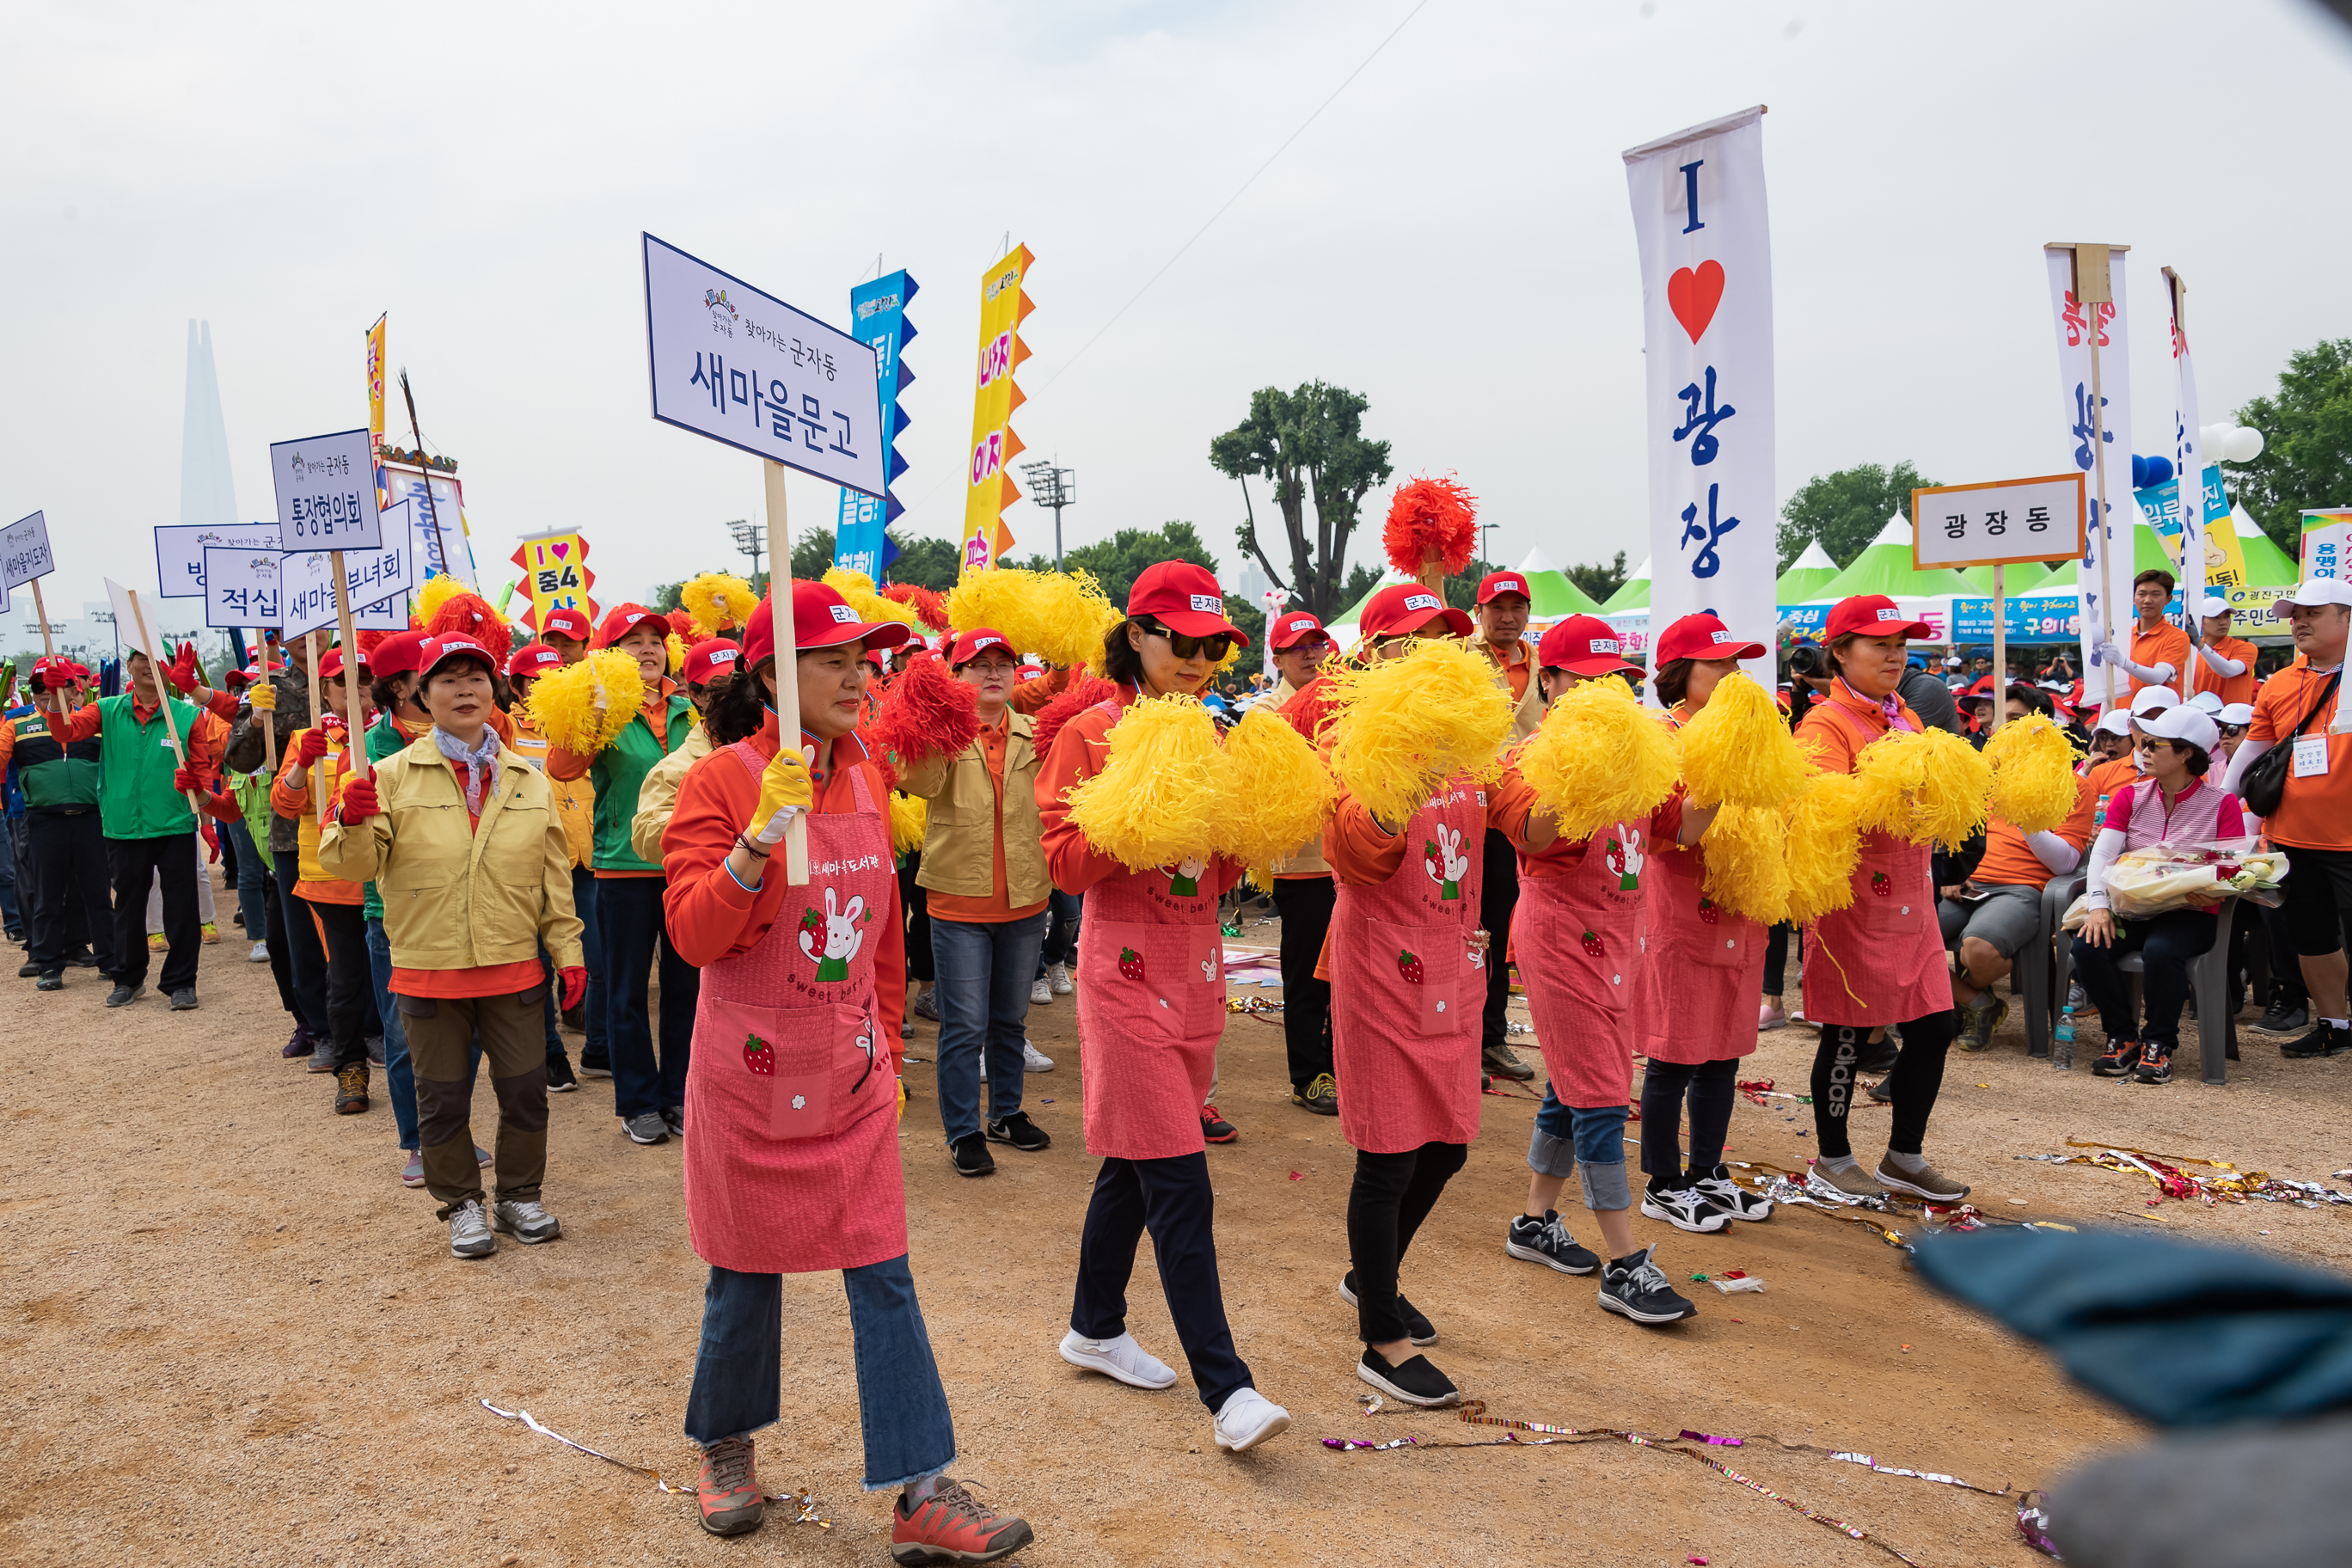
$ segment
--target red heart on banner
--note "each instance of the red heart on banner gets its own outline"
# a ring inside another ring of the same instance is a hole
[[[1726,286],[1725,269],[1712,258],[1700,264],[1695,271],[1688,268],[1675,271],[1669,279],[1667,289],[1670,308],[1695,343],[1703,336],[1718,307]]]
[[[568,542],[554,542],[550,547],[558,559],[562,559],[568,555]],[[1719,295],[1720,289],[1719,282],[1717,289]]]

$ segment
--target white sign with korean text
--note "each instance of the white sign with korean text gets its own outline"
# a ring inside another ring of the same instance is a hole
[[[2108,638],[2111,619],[2104,575],[2108,551],[2116,551],[2115,595],[2128,615],[2133,554],[2129,542],[2138,508],[2131,494],[2131,420],[2125,251],[2110,252],[2110,302],[2084,308],[2073,296],[2073,252],[2063,247],[2046,247],[2045,256],[2061,365],[2062,400],[2071,466],[2086,475],[2095,474],[2093,446],[2103,418],[2107,517],[2101,518],[2095,480],[2089,495],[2084,552],[2079,561],[2083,668],[2087,677],[2104,668],[2095,649]],[[2095,332],[2100,362],[2098,408],[2093,407],[2091,347]],[[2091,689],[2104,694],[2104,674],[2087,681]]]
[[[1926,569],[2070,560],[2078,557],[2083,548],[2086,488],[2080,473],[1960,486],[1919,489],[1911,491],[1914,568]]]
[[[454,576],[470,591],[479,592],[478,579],[464,522],[462,489],[456,476],[439,471],[425,475],[414,468],[387,463],[381,469],[387,496],[386,512],[404,500],[413,501],[419,566],[425,574]]]
[[[110,578],[103,579],[114,621],[115,639],[126,652],[139,651],[165,663],[173,658],[168,639],[163,637],[157,614],[160,607],[152,596],[140,594],[134,601],[132,591]]]
[[[220,528],[200,525],[168,525],[153,528],[160,597],[182,599],[205,598],[204,551],[210,546],[233,551],[261,551],[275,554],[280,551],[281,530],[272,523],[256,523],[246,527]]]
[[[280,625],[282,605],[278,552],[274,548],[259,550],[207,546],[202,561],[206,627],[217,629],[276,627]]]
[[[0,594],[16,588],[56,570],[43,510],[38,510],[0,531]]]
[[[336,629],[339,624],[329,552],[288,552],[279,556],[284,637],[291,638],[311,631]],[[408,617],[405,595],[396,595],[389,599],[362,607],[354,599],[352,612],[355,630],[395,630],[407,628]],[[362,557],[346,557],[347,579],[358,570]]]
[[[654,417],[877,499],[884,494],[888,441],[881,427],[874,349],[647,234],[643,245]]]
[[[273,444],[269,451],[284,552],[338,549],[347,552],[378,550],[383,542],[368,429],[362,428]]]
[[[1712,611],[1739,640],[1775,646],[1778,508],[1775,478],[1774,355],[1769,242],[1759,106],[1625,153],[1643,289],[1652,571],[1648,614],[1660,628],[1692,612]]]

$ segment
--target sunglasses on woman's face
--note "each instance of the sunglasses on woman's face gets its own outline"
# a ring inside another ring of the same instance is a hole
[[[2151,751],[2170,747],[2174,742],[2159,738],[2144,736],[2137,739],[2136,742],[2136,749],[2141,751]]]
[[[2235,736],[2244,733],[2248,726],[2242,723],[2236,724],[2225,723],[2218,726],[2220,733],[2225,737]]]
[[[1213,663],[1222,661],[1233,645],[1231,637],[1222,633],[1203,637],[1192,637],[1162,628],[1154,630],[1150,635],[1164,638],[1175,657],[1181,660],[1189,660],[1195,658],[1205,658]]]

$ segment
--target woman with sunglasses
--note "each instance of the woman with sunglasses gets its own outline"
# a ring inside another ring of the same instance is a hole
[[[1180,560],[1151,565],[1135,579],[1125,619],[1108,632],[1102,675],[1118,685],[1120,695],[1074,715],[1055,733],[1035,785],[1047,863],[1055,886],[1083,893],[1076,999],[1083,1071],[1083,1125],[1088,1152],[1101,1157],[1082,1236],[1070,1330],[1058,1349],[1063,1360],[1142,1389],[1167,1389],[1177,1373],[1140,1347],[1128,1331],[1126,1293],[1140,1237],[1150,1230],[1167,1306],[1221,1448],[1244,1451],[1289,1427],[1290,1414],[1260,1395],[1234,1347],[1219,1282],[1202,1114],[1226,1014],[1217,901],[1245,868],[1223,858],[1135,872],[1095,847],[1070,817],[1067,791],[1105,766],[1108,736],[1128,705],[1142,696],[1197,696],[1242,634],[1224,618],[1221,588],[1208,570]]]
[[[2239,798],[2206,780],[2219,740],[2218,727],[2202,710],[2183,704],[2139,719],[2136,749],[2147,775],[2112,798],[2092,851],[2085,892],[2090,910],[2074,942],[2074,959],[2087,994],[2099,1010],[2108,1046],[2092,1069],[2099,1077],[2134,1076],[2146,1084],[2168,1082],[2180,1014],[2188,996],[2188,964],[2212,946],[2219,904],[2176,910],[2123,925],[2111,914],[2107,877],[2122,852],[2158,844],[2194,845],[2244,837],[2249,829]],[[2132,951],[2142,953],[2145,1026],[2133,1015],[2119,962]]]

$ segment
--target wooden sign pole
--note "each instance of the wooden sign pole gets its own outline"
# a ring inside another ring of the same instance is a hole
[[[54,660],[55,651],[37,577],[30,582],[36,606],[37,617],[40,624],[45,656]],[[55,699],[55,710],[61,716],[65,711],[63,696],[53,689],[47,694]]]
[[[269,711],[261,726],[265,740],[266,766],[268,777],[274,780],[277,771],[277,751],[275,743],[275,710]],[[261,683],[268,684],[272,675],[267,628],[256,627],[256,635]]]
[[[145,610],[135,591],[126,590],[133,614],[139,637],[138,647],[150,660],[152,676],[157,686],[158,704],[179,768],[187,767],[187,756],[170,705],[171,696],[170,687],[155,651],[159,643],[147,620]],[[192,808],[200,817],[203,814],[202,798],[194,790],[185,792]]]
[[[776,652],[773,707],[778,716],[779,745],[798,746],[802,727],[796,673],[796,641],[790,605],[792,551],[786,501],[785,468],[773,460],[761,459],[769,530],[770,597]],[[809,876],[805,811],[793,816],[785,838],[787,886],[807,886]]]
[[[323,717],[320,703],[319,669],[320,651],[316,630],[305,634],[308,666],[306,672],[306,689],[310,727],[322,726]],[[320,792],[314,789],[312,793],[313,810],[322,833],[324,803]]]
[[[1996,734],[2006,721],[2006,694],[2009,683],[2006,662],[2005,614],[2005,566],[1996,563],[1991,569],[1993,574],[1992,664],[1994,701],[1990,729]]]
[[[352,610],[349,602],[342,552],[330,552],[344,666],[343,680],[346,691],[346,732],[350,739],[344,768],[364,779],[373,776],[364,744],[365,697],[358,682],[359,651]]]

